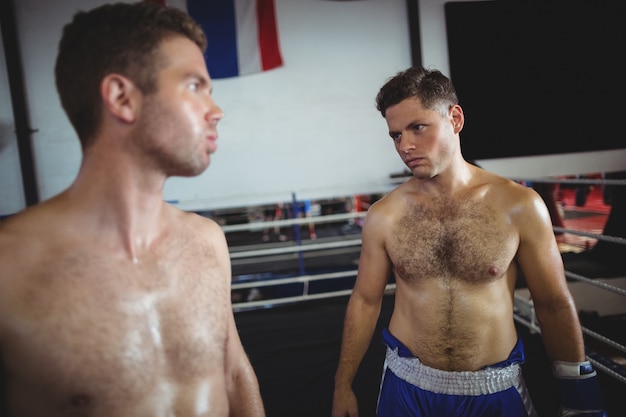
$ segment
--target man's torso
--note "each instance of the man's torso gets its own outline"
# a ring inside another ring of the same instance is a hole
[[[451,198],[415,196],[408,193],[394,196],[394,224],[385,239],[397,286],[395,311],[390,324],[391,331],[408,346],[424,363],[437,369],[458,371],[474,370],[506,358],[517,340],[512,319],[512,296],[516,275],[514,260],[519,241],[518,233],[506,214],[506,210],[499,198],[490,198],[491,187],[478,187],[460,198]]]
[[[99,241],[97,236],[78,237],[72,232],[66,237],[53,231],[39,241],[30,229],[16,238],[15,247],[0,257],[0,345],[8,408],[20,415],[59,415],[120,416],[159,415],[164,412],[180,415],[200,415],[213,406],[212,415],[225,415],[224,352],[229,310],[228,264],[217,258],[212,238],[203,238],[188,226],[177,234],[173,234],[135,262]]]

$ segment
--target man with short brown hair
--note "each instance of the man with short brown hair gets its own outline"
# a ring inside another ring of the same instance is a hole
[[[77,132],[83,148],[83,160],[76,180],[62,193],[7,219],[0,226],[0,368],[7,413],[16,416],[90,416],[97,417],[154,416],[265,416],[257,379],[239,338],[230,301],[231,268],[224,232],[214,221],[173,207],[162,200],[163,185],[169,176],[196,176],[206,169],[217,146],[217,125],[224,113],[213,100],[211,82],[202,53],[206,40],[199,26],[183,11],[145,3],[118,3],[75,14],[74,20],[65,27],[56,65],[56,80],[62,104]]]

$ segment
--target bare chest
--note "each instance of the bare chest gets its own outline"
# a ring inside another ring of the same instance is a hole
[[[513,259],[516,249],[518,240],[512,229],[505,219],[493,209],[483,204],[472,203],[459,206],[447,204],[428,206],[411,206],[394,227],[389,239],[389,253],[394,267],[394,271],[399,278],[412,282],[433,278],[441,278],[449,280],[458,280],[470,283],[488,282],[501,277],[505,273]]]
[[[7,309],[12,319],[3,323],[3,364],[9,376],[35,390],[39,386],[57,401],[80,406],[94,401],[100,404],[133,402],[154,396],[165,402],[167,387],[209,377],[223,367],[229,292],[227,272],[212,256],[198,257],[183,256],[147,259],[136,264],[76,251],[47,263],[44,268],[34,268],[12,291],[10,305]]]

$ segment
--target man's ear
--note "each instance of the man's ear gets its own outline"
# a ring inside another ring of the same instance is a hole
[[[141,95],[135,84],[127,78],[119,74],[112,73],[105,76],[101,82],[100,90],[104,105],[104,109],[113,116],[126,123],[132,123],[136,120],[139,109]]]
[[[454,105],[450,107],[450,116],[452,120],[454,132],[459,133],[462,129],[464,125],[464,114],[462,108],[458,105]]]

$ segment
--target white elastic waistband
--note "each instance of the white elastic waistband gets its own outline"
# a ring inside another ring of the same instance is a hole
[[[521,368],[519,364],[513,364],[503,368],[487,368],[477,371],[452,372],[435,369],[422,364],[417,357],[399,357],[396,349],[392,350],[387,347],[385,366],[401,379],[422,389],[439,394],[456,395],[483,395],[497,393],[519,385],[521,378]]]

